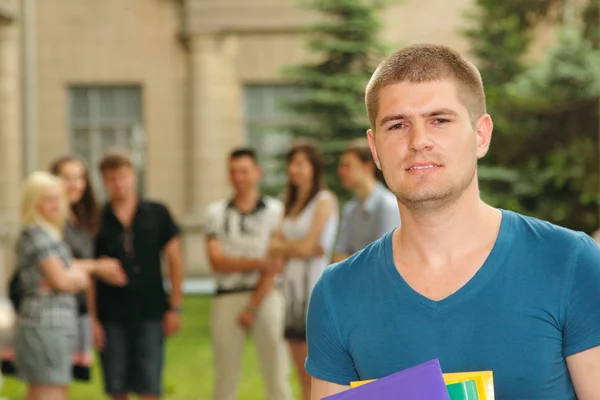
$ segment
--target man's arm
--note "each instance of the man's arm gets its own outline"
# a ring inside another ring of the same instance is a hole
[[[250,302],[250,308],[255,310],[260,307],[264,299],[274,287],[276,273],[272,272],[263,272],[260,277],[258,282],[256,288],[252,294]]]
[[[321,400],[326,397],[348,390],[350,386],[344,386],[334,383],[318,379],[313,377],[311,381],[311,400]]]
[[[179,237],[174,237],[169,241],[165,247],[165,253],[168,265],[170,282],[171,282],[170,305],[172,307],[181,307],[183,299],[182,283],[183,279],[183,266],[181,252],[181,242]]]
[[[600,346],[593,348],[571,356],[566,359],[569,371],[577,396],[579,400],[595,400],[600,399]]]
[[[238,320],[242,327],[246,329],[250,329],[254,323],[259,308],[265,298],[274,287],[276,272],[263,272],[252,295],[248,306],[239,316]]]
[[[212,268],[215,273],[225,274],[239,272],[246,272],[265,269],[267,262],[265,259],[255,258],[252,259],[248,258],[232,257],[224,255],[222,252],[219,240],[215,237],[209,237],[206,242],[209,262]]]
[[[308,311],[306,332],[308,348],[308,355],[305,366],[306,370],[312,377],[311,400],[320,400],[324,397],[348,390],[350,382],[359,380],[352,356],[341,336],[340,327],[336,322],[334,314],[335,306],[330,302],[332,293],[326,296],[328,284],[326,282],[333,270],[326,270],[315,286],[311,295]]]
[[[566,292],[564,297],[563,350],[577,397],[581,400],[595,400],[600,398],[600,309],[593,299],[597,299],[600,291],[600,248],[589,236],[583,236],[573,257],[574,265],[570,268],[566,280]]]

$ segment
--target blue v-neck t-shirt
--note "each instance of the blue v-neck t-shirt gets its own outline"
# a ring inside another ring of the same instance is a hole
[[[413,290],[396,270],[392,253],[392,232],[348,259],[328,267],[312,292],[307,323],[308,356],[305,369],[314,377],[343,385],[359,380],[377,379],[435,358],[439,359],[444,373],[492,370],[494,375],[496,399],[561,400],[574,399],[575,395],[565,358],[600,345],[600,248],[587,234],[574,232],[533,218],[502,210],[502,221],[496,243],[484,264],[472,279],[454,294],[440,301],[432,301]]]

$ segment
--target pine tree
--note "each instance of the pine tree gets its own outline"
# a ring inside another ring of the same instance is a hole
[[[323,18],[309,29],[308,44],[310,50],[318,61],[289,69],[285,73],[287,77],[303,88],[304,94],[300,99],[287,105],[300,122],[290,129],[294,137],[310,138],[318,142],[325,156],[326,162],[326,178],[329,186],[338,193],[340,189],[335,172],[340,153],[349,140],[359,137],[364,137],[368,124],[364,102],[364,93],[366,84],[385,52],[385,47],[378,41],[381,24],[378,13],[382,6],[381,2],[370,0],[310,0],[306,5],[311,9],[319,12]]]

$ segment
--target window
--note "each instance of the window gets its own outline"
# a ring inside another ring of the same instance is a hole
[[[145,144],[142,123],[141,89],[136,86],[107,87],[70,87],[70,150],[84,160],[90,169],[92,183],[101,200],[105,196],[97,166],[99,160],[105,150],[116,146],[126,148],[130,151],[139,176],[140,191],[143,192],[144,163]]]
[[[303,90],[297,86],[289,85],[247,85],[244,90],[246,138],[246,142],[257,150],[260,162],[264,172],[263,179],[263,188],[265,192],[274,195],[278,195],[286,180],[284,153],[288,150],[292,138],[288,128],[294,121],[293,115],[284,107],[284,103],[300,98],[303,94]]]

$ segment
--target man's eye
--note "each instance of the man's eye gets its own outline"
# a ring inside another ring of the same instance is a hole
[[[443,124],[451,121],[447,120],[449,119],[442,118],[438,118],[436,119],[435,119],[434,123],[437,124]]]
[[[401,129],[405,126],[401,123],[396,123],[398,124],[395,124],[391,126],[390,126],[389,130],[396,130]]]

